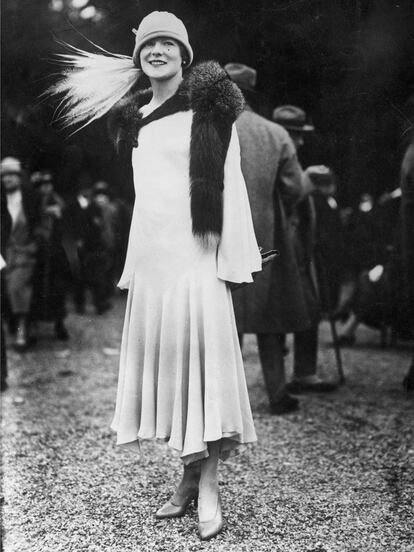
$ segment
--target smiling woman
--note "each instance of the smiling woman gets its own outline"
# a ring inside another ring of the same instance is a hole
[[[110,128],[116,144],[131,150],[136,198],[125,266],[118,286],[129,289],[122,341],[116,407],[112,427],[117,433],[117,444],[138,448],[143,440],[156,438],[164,440],[181,455],[184,466],[183,477],[171,499],[158,510],[156,517],[167,518],[182,516],[191,502],[198,498],[199,532],[202,539],[214,537],[224,526],[217,477],[218,460],[227,458],[232,451],[256,439],[233,310],[230,283],[253,282],[252,274],[261,270],[261,258],[254,234],[247,194],[240,166],[240,149],[234,122],[243,107],[243,95],[216,62],[204,63],[183,72],[192,63],[193,53],[184,24],[171,13],[154,11],[142,21],[137,31],[132,61],[151,81],[151,90],[124,97],[110,112]],[[78,86],[77,74],[69,73],[62,89],[68,91],[69,118],[85,90]],[[93,103],[86,103],[89,117],[101,116],[114,99],[106,91],[98,110]],[[86,63],[80,74],[92,102],[90,68]],[[117,64],[127,71],[128,60],[116,58],[110,70],[113,78]],[[108,61],[98,58],[91,61],[98,74],[101,61],[106,69]],[[113,95],[122,94],[122,86]]]
[[[180,46],[176,40],[167,37],[153,38],[143,45],[139,55],[140,57],[140,65],[144,73],[148,76],[150,80],[159,81],[163,81],[171,79],[171,85],[174,86],[176,81],[180,82],[182,78],[182,68],[185,63],[182,58]],[[154,81],[151,86],[154,88]]]

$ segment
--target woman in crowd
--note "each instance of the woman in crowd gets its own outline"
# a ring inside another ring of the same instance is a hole
[[[10,327],[15,334],[14,347],[17,351],[22,352],[26,350],[29,344],[28,327],[33,295],[33,276],[37,260],[38,248],[37,232],[40,224],[40,204],[37,195],[24,184],[25,176],[19,160],[11,157],[7,157],[2,160],[0,165],[2,193],[2,201],[4,201],[11,220],[11,231],[5,248],[6,254],[5,284],[7,299],[7,313]]]
[[[144,439],[161,438],[180,453],[184,466],[183,476],[172,498],[157,511],[157,518],[182,516],[193,499],[198,499],[199,534],[203,540],[215,536],[224,526],[218,487],[217,470],[219,458],[226,459],[234,449],[256,440],[232,306],[230,283],[252,282],[252,274],[261,270],[261,258],[254,234],[248,201],[240,166],[240,150],[234,122],[244,103],[240,92],[217,63],[207,62],[188,70],[193,60],[193,53],[184,24],[170,12],[154,12],[143,19],[137,31],[132,61],[124,57],[106,57],[108,65],[123,67],[125,88],[111,91],[111,96],[118,99],[135,84],[142,72],[150,79],[151,91],[126,97],[113,110],[110,127],[118,145],[139,146],[132,153],[136,198],[125,265],[119,286],[129,289],[122,341],[116,410],[112,426],[117,432],[119,444],[136,446]],[[77,88],[80,70],[67,75],[54,91],[68,93],[69,109],[67,116],[76,122],[102,115],[114,103],[108,97],[108,88],[100,83],[96,95],[85,98],[84,89]],[[97,88],[99,79],[91,79],[91,66],[85,63],[84,82]],[[79,68],[86,53],[82,52],[73,63]]]
[[[32,310],[32,318],[37,321],[46,321],[54,323],[55,337],[60,340],[65,341],[70,337],[64,322],[66,315],[66,292],[70,279],[70,271],[68,261],[62,243],[62,220],[64,203],[60,196],[55,191],[53,175],[50,171],[40,171],[32,174],[31,181],[34,188],[38,191],[40,198],[41,213],[40,224],[37,232],[38,244],[38,260],[34,280],[34,292]]]
[[[111,202],[108,185],[103,181],[97,181],[93,187],[91,202],[85,213],[84,245],[82,251],[82,259],[86,280],[91,290],[93,301],[97,314],[102,314],[112,307],[110,300],[114,289],[114,280],[113,276],[115,255],[115,239],[117,223],[117,214],[115,206]]]

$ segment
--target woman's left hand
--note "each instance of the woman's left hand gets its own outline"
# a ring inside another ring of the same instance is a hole
[[[262,259],[262,271],[266,267],[270,265],[279,255],[279,251],[275,250],[271,250],[262,254],[262,248],[259,248],[261,253]],[[230,282],[226,281],[231,291],[236,290],[249,284],[249,282],[244,282],[240,283]],[[256,275],[261,273],[260,272],[252,274],[253,280],[255,280]]]

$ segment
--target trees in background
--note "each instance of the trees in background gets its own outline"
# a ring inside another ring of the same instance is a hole
[[[212,0],[196,2],[189,0],[121,0],[4,0],[2,4],[2,155],[18,155],[31,170],[46,165],[58,172],[61,191],[68,193],[79,174],[88,169],[96,177],[102,176],[123,182],[129,178],[118,165],[104,132],[105,122],[99,122],[69,139],[52,124],[53,106],[39,100],[39,94],[47,87],[57,70],[50,62],[53,54],[61,50],[56,38],[87,49],[92,47],[82,35],[112,52],[132,54],[134,36],[131,31],[145,14],[154,9],[174,11],[187,24],[197,60],[214,58],[222,62],[241,61],[258,69],[258,103],[263,114],[269,116],[273,107],[285,103],[299,104],[311,115],[318,131],[305,150],[305,162],[327,163],[334,167],[342,187],[343,200],[351,203],[363,189],[377,194],[396,185],[401,151],[402,126],[409,124],[404,113],[404,105],[414,90],[414,47],[412,39],[414,24],[412,1],[362,0]]]

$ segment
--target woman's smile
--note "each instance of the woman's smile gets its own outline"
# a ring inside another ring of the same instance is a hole
[[[156,66],[165,65],[167,62],[160,60],[152,60],[148,62],[153,66]]]

